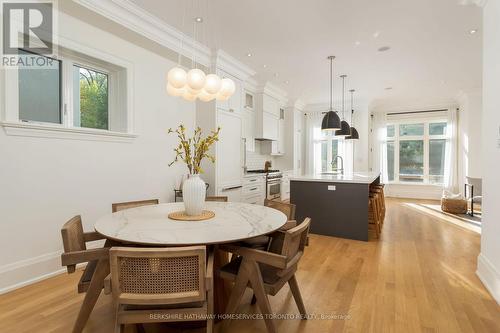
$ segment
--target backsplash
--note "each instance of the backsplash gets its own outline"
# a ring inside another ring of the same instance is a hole
[[[264,169],[265,162],[267,161],[271,161],[273,165],[273,169],[274,168],[275,162],[274,157],[270,155],[260,154],[261,148],[261,144],[258,140],[255,143],[255,152],[251,152],[247,151],[246,154],[247,157],[246,162],[247,169],[249,170]]]

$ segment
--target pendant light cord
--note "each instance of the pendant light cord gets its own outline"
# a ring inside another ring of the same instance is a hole
[[[330,111],[333,111],[332,103],[333,97],[333,57],[330,57]]]
[[[352,127],[354,124],[354,120],[353,116],[354,112],[353,105],[353,95],[355,90],[350,90],[351,96],[351,123]]]

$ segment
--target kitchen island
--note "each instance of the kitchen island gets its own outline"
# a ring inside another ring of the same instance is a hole
[[[298,175],[290,177],[290,202],[296,205],[296,220],[301,221],[306,217],[312,218],[310,230],[312,233],[364,241],[368,241],[368,210],[369,190],[370,184],[380,184],[380,174],[371,172],[358,172],[350,174],[336,174]]]

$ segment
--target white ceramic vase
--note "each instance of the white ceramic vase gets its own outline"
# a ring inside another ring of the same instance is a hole
[[[206,188],[205,183],[199,176],[199,174],[195,174],[191,175],[188,175],[188,178],[184,180],[182,187],[183,196],[183,200],[185,208],[186,214],[191,216],[200,215],[202,213],[204,206],[206,194]]]

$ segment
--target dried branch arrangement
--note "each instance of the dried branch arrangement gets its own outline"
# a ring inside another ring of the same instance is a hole
[[[201,164],[204,158],[208,158],[213,164],[215,161],[215,157],[209,153],[210,147],[219,140],[220,127],[215,131],[211,131],[211,134],[204,138],[202,138],[202,131],[200,127],[195,128],[193,137],[186,137],[186,128],[181,124],[178,128],[174,130],[170,128],[167,133],[175,133],[180,141],[178,146],[174,150],[176,154],[175,159],[168,165],[170,166],[179,161],[183,161],[187,166],[190,174],[198,174],[202,173]]]

